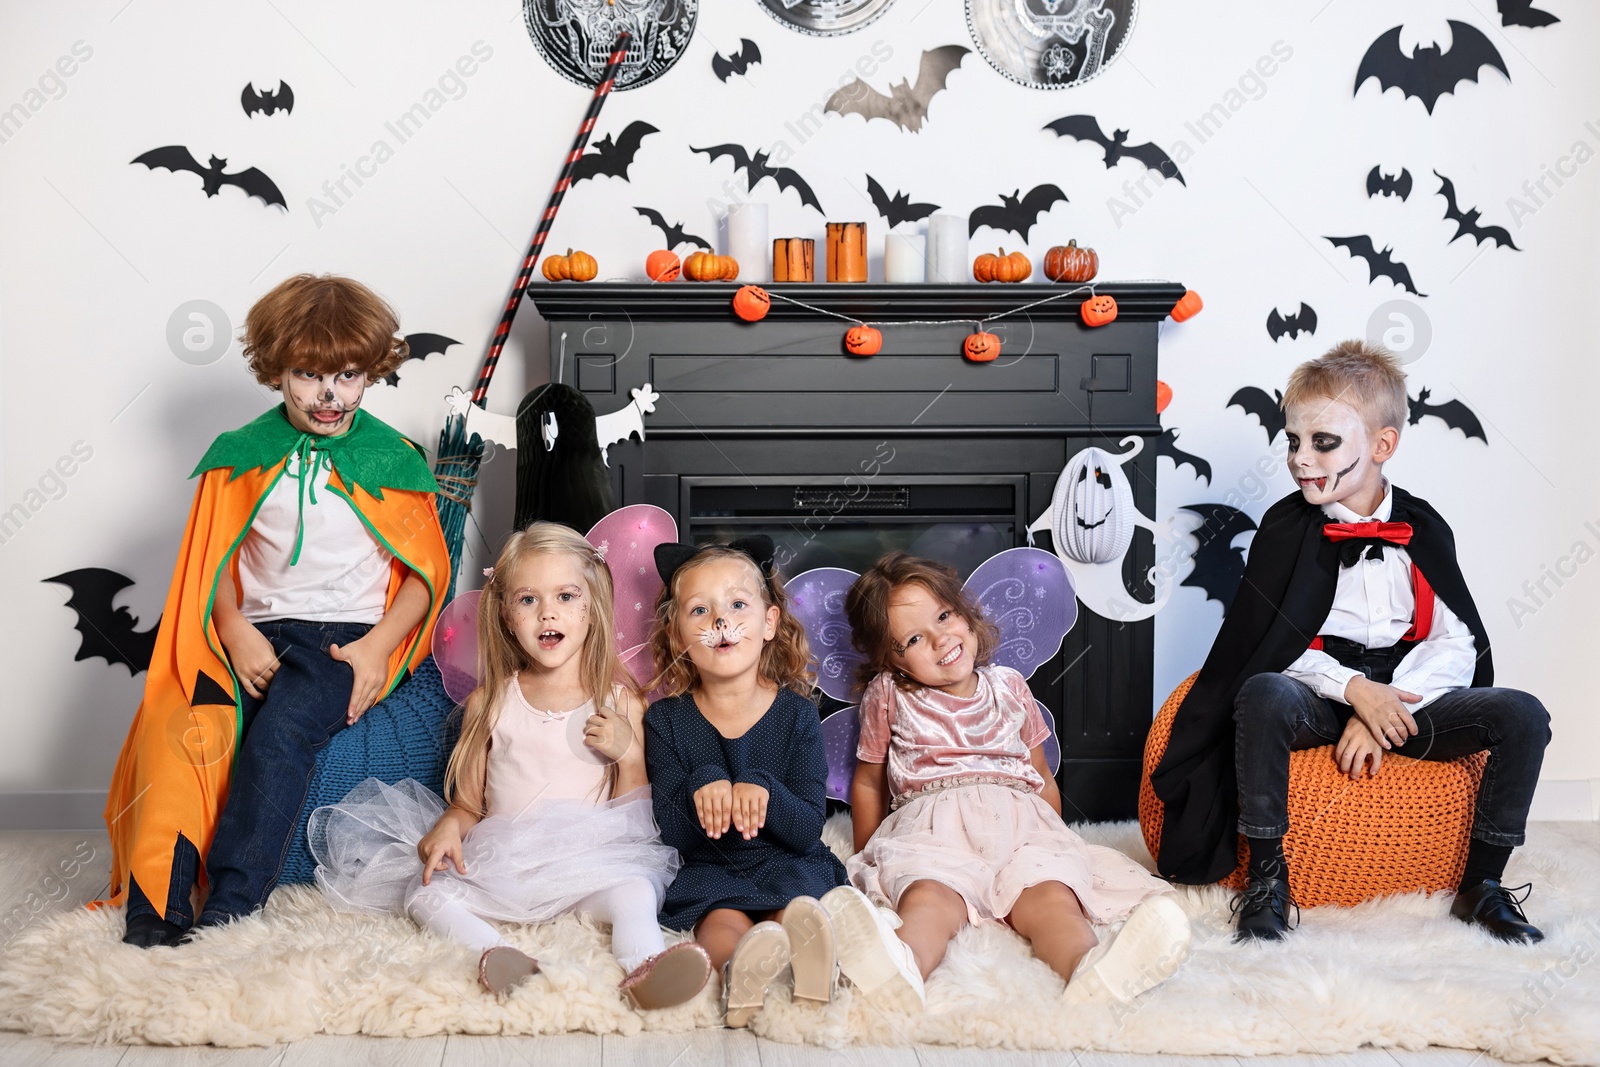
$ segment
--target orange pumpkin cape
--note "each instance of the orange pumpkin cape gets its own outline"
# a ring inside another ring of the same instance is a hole
[[[113,772],[105,814],[112,850],[111,892],[104,904],[120,905],[126,902],[131,877],[160,913],[165,911],[180,835],[206,856],[225,802],[242,726],[241,690],[211,619],[213,601],[225,566],[239,589],[237,552],[268,493],[285,473],[289,454],[326,450],[334,469],[327,488],[350,504],[371,534],[392,555],[385,610],[389,610],[407,573],[415,571],[428,586],[430,601],[426,615],[390,655],[385,697],[429,654],[432,630],[449,584],[449,558],[434,499],[437,485],[418,446],[364,410],[358,410],[347,433],[330,439],[302,433],[291,426],[281,404],[245,426],[217,437],[194,473],[202,476],[191,508],[147,674],[144,694]]]

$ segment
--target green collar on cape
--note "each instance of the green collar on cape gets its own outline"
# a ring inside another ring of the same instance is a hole
[[[351,491],[359,488],[381,501],[383,488],[437,493],[437,483],[418,445],[363,409],[357,409],[347,433],[329,438],[299,431],[289,421],[282,403],[244,426],[217,436],[190,477],[218,468],[231,467],[231,481],[250,469],[274,467],[291,453],[303,449],[325,452],[337,473]]]

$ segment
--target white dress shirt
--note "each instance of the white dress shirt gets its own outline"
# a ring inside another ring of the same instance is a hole
[[[1404,547],[1385,543],[1382,560],[1367,558],[1340,568],[1332,608],[1317,633],[1346,639],[1370,648],[1392,647],[1411,627],[1415,609],[1410,556]],[[1413,711],[1426,705],[1447,691],[1471,685],[1476,665],[1475,643],[1470,628],[1435,595],[1432,621],[1428,636],[1409,651],[1396,667],[1391,686],[1422,696],[1420,703],[1406,705]],[[1344,666],[1325,651],[1309,649],[1281,672],[1306,684],[1321,697],[1344,703],[1347,683],[1362,672]],[[1386,480],[1383,498],[1372,515],[1360,516],[1337,501],[1323,505],[1323,512],[1334,522],[1389,521],[1392,510],[1392,488]]]

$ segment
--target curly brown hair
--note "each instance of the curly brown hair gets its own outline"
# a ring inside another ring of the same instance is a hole
[[[779,607],[780,613],[775,637],[763,645],[758,669],[763,680],[780,688],[787,688],[810,699],[816,674],[810,669],[811,654],[804,628],[791,612],[781,576],[774,568],[770,580],[761,580],[760,569],[748,554],[724,544],[702,546],[693,557],[678,568],[659,596],[650,641],[652,652],[660,674],[644,689],[672,696],[680,695],[699,685],[698,671],[676,636],[677,610],[681,581],[692,569],[718,559],[736,559],[748,564],[756,574],[764,605]]]
[[[890,599],[897,588],[914,583],[922,586],[936,600],[962,617],[973,631],[977,644],[973,660],[976,666],[987,666],[1000,640],[997,628],[983,616],[981,608],[967,596],[957,572],[945,564],[897,551],[879,560],[853,583],[845,598],[845,611],[852,629],[852,646],[866,658],[857,671],[856,688],[863,691],[880,673],[889,672],[899,688],[910,691],[920,684],[895,667],[895,643],[887,622]]]
[[[283,280],[250,308],[240,340],[251,371],[262,385],[277,389],[286,370],[296,369],[332,375],[352,367],[364,371],[369,384],[391,373],[409,353],[407,343],[397,335],[398,319],[390,305],[363,284],[345,277],[304,273]]]

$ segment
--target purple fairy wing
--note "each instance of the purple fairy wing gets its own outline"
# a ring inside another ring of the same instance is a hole
[[[828,797],[848,803],[850,799],[850,789],[857,761],[856,755],[859,736],[858,706],[851,706],[834,712],[822,720],[821,728],[827,765],[826,793]]]
[[[1041,702],[1035,699],[1036,706],[1050,731],[1048,736],[1042,744],[1048,767],[1053,775],[1059,773],[1061,762],[1061,751],[1054,717],[1051,711]]]
[[[458,594],[441,610],[432,634],[432,653],[439,669],[446,694],[458,704],[463,704],[479,683],[477,615],[481,589]]]
[[[980,606],[985,617],[999,629],[1001,639],[991,662],[1014,668],[1026,678],[1056,654],[1077,616],[1077,602],[1071,577],[1063,563],[1052,553],[1036,548],[1023,547],[1002,551],[980,564],[965,584],[964,591]]]
[[[850,700],[857,668],[864,658],[852,648],[850,628],[845,616],[844,603],[847,592],[859,575],[851,570],[827,567],[805,571],[786,582],[791,612],[801,623],[807,635],[813,658],[817,665],[817,685],[829,696],[837,700]]]
[[[656,569],[653,555],[656,545],[677,541],[678,533],[675,522],[668,512],[654,505],[636,504],[620,508],[601,518],[585,536],[608,564],[612,575],[617,649],[627,650],[648,641],[655,614],[657,600],[663,584]]]

